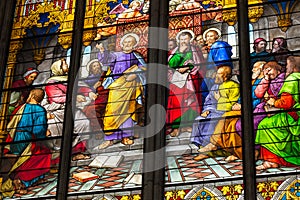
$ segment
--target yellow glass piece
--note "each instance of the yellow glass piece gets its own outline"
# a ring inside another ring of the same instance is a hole
[[[238,199],[243,190],[243,189],[242,185],[238,184],[239,185],[233,185],[221,187],[223,188],[221,190],[223,194],[225,196],[227,200],[234,200]]]
[[[197,193],[192,196],[192,199],[195,199],[200,196],[201,198],[202,196],[205,200],[207,196],[210,196],[210,199],[213,200],[218,200],[218,198],[211,192],[205,188],[201,188],[203,189],[200,189]],[[205,193],[205,195],[202,194]]]

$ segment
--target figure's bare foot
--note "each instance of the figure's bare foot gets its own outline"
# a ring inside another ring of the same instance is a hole
[[[179,132],[192,132],[192,127],[185,127],[180,129],[182,130]]]
[[[122,144],[127,145],[132,145],[134,142],[135,141],[128,138],[123,138],[121,142]]]
[[[199,154],[199,155],[194,157],[193,159],[197,161],[200,161],[209,157],[208,155],[204,154]]]
[[[276,163],[271,162],[267,161],[264,161],[263,164],[256,167],[256,170],[265,170],[271,168],[277,168],[280,166]]]
[[[13,180],[13,183],[16,190],[18,190],[23,189],[23,185],[20,179],[17,179]]]
[[[202,153],[207,152],[208,152],[212,151],[217,150],[217,146],[211,143],[210,143],[205,146],[199,149],[198,152]]]
[[[28,191],[25,189],[19,189],[21,190],[16,190],[16,193],[23,195],[27,194]]]
[[[171,137],[177,137],[179,134],[179,129],[173,129],[173,130],[170,134]]]
[[[98,146],[98,149],[101,150],[113,145],[113,141],[109,140],[104,142]]]
[[[14,182],[13,183],[15,188],[16,193],[23,195],[28,193],[27,192],[25,185],[21,182],[21,181],[20,179],[16,179],[12,181]]]
[[[80,153],[78,154],[77,154],[72,157],[72,161],[83,160],[89,159],[92,157],[89,155],[87,155]]]
[[[233,155],[231,155],[229,156],[226,158],[225,157],[225,161],[230,162],[234,161],[238,159],[239,158]]]
[[[50,173],[53,174],[57,174],[59,171],[58,167],[53,167],[50,169]]]

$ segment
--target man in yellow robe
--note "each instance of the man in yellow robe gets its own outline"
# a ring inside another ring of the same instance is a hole
[[[237,103],[240,96],[240,91],[239,84],[232,80],[230,80],[232,71],[230,66],[223,66],[218,68],[215,82],[220,84],[219,89],[215,92],[214,96],[217,101],[217,110],[231,111],[235,104]],[[208,144],[204,147],[199,149],[200,154],[198,156],[194,157],[194,160],[201,160],[209,157],[207,153],[214,150],[217,150],[218,144],[227,137],[230,137],[230,134],[221,134],[223,133],[227,133],[226,130],[224,131],[224,127],[229,128],[231,127],[224,126],[225,120],[221,119],[216,126],[215,130],[210,139],[210,143]],[[228,112],[227,112],[221,117],[226,117]],[[235,113],[230,113],[233,114]]]
[[[133,49],[138,45],[139,38],[135,33],[130,33],[123,36],[120,42],[122,48],[122,52],[115,52],[116,57],[107,74],[107,78],[104,80],[103,85],[105,89],[109,89],[108,100],[103,120],[105,137],[104,135],[104,142],[98,146],[100,150],[112,145],[114,140],[121,140],[121,143],[125,145],[130,145],[134,143],[132,138],[134,134],[133,130],[133,126],[137,124],[138,116],[137,110],[142,108],[143,89],[143,85],[145,85],[145,77],[144,72],[146,64],[142,57]]]

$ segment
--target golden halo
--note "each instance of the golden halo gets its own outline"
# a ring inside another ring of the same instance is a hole
[[[191,37],[190,42],[192,42],[194,40],[195,36],[194,32],[190,30],[186,30],[188,29],[184,30],[183,30],[177,33],[176,38],[177,43],[179,43],[179,37],[181,34],[186,32],[187,33],[191,34],[192,38]]]
[[[90,60],[86,66],[86,69],[89,73],[90,65],[95,62],[99,62],[101,67],[102,65],[102,63],[97,59],[92,59],[94,60]]]
[[[206,34],[210,31],[216,31],[218,35],[218,39],[220,39],[222,34],[221,35],[221,31],[219,29],[215,28],[211,28],[207,29],[205,32],[204,30],[203,36],[203,40],[206,41]]]
[[[129,36],[134,37],[136,41],[136,44],[132,47],[134,48],[138,45],[139,41],[139,36],[137,34],[133,33],[127,33],[129,34],[125,34],[121,39],[120,42],[120,46],[123,47],[123,41]]]

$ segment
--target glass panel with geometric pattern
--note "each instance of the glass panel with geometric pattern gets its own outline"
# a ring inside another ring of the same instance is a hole
[[[85,194],[80,194],[76,196],[72,196],[68,198],[69,200],[74,199],[97,200],[140,200],[141,198],[141,191],[139,190],[129,190],[127,191],[120,192],[108,193],[108,192],[100,194],[89,194],[91,195]]]

